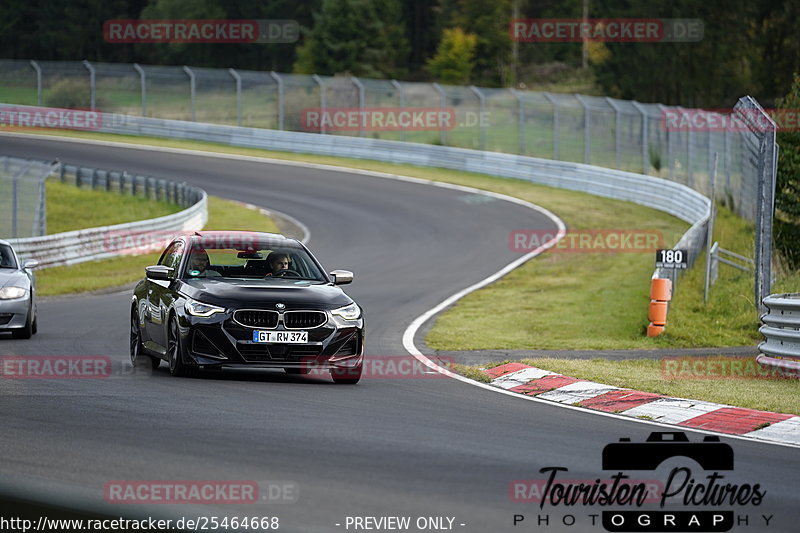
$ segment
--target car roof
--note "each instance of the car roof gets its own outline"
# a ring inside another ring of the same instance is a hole
[[[195,242],[199,239],[221,239],[226,238],[241,239],[242,241],[251,240],[267,241],[271,244],[297,246],[300,244],[298,240],[284,236],[284,235],[275,233],[233,230],[213,230],[209,231],[197,231],[188,237],[191,242]]]

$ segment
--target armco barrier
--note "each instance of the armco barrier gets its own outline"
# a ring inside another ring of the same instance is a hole
[[[710,200],[687,186],[663,179],[627,172],[577,163],[550,160],[517,155],[397,141],[251,128],[123,115],[100,113],[99,132],[203,141],[241,147],[249,147],[269,150],[374,160],[427,167],[438,167],[503,177],[516,178],[544,185],[589,193],[594,195],[629,201],[666,212],[693,225],[676,245],[689,251],[689,263],[693,262],[705,242],[705,233],[710,213]],[[656,270],[652,277],[666,277]],[[21,110],[27,106],[14,106]]]
[[[141,191],[145,196],[190,206],[180,212],[152,219],[122,224],[78,230],[43,236],[8,240],[22,258],[38,260],[41,268],[79,263],[84,261],[104,259],[118,255],[118,246],[115,241],[129,235],[134,238],[148,232],[156,232],[160,236],[173,233],[189,232],[202,229],[207,220],[207,196],[204,190],[173,181],[145,176],[139,176],[118,172],[63,165],[61,175],[62,181],[73,180],[78,187],[83,184],[110,191],[129,192],[135,195]]]
[[[766,338],[758,347],[761,354],[756,358],[760,365],[789,369],[797,372],[800,368],[800,293],[773,294],[763,299],[763,303],[767,310],[760,318],[763,324],[759,331]]]
[[[638,174],[577,163],[550,160],[517,155],[397,141],[240,127],[124,115],[102,114],[100,132],[213,142],[232,146],[258,148],[268,150],[376,160],[393,163],[442,168],[525,180],[538,184],[584,192],[599,196],[629,201],[669,213],[693,225],[675,246],[689,250],[689,263],[693,262],[705,243],[705,234],[710,214],[710,200],[687,186],[663,179]],[[652,277],[667,277],[657,270]]]

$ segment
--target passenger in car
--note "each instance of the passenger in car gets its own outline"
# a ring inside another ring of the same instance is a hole
[[[218,271],[209,268],[210,260],[207,252],[203,248],[193,250],[190,256],[187,271],[188,274],[193,277],[220,277],[221,275]]]

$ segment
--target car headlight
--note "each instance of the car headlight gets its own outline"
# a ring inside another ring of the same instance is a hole
[[[187,300],[184,306],[185,309],[188,314],[199,317],[209,317],[217,313],[223,313],[227,310],[224,308],[204,303],[194,300]]]
[[[361,310],[355,302],[351,304],[340,308],[335,309],[331,311],[332,314],[338,316],[347,320],[356,320],[361,317]]]
[[[0,288],[0,299],[13,299],[20,298],[26,295],[27,289],[19,287],[9,286]]]

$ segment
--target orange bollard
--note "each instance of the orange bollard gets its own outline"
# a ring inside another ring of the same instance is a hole
[[[653,278],[651,281],[650,298],[651,300],[666,301],[670,301],[672,294],[672,283],[670,279],[664,278]]]
[[[650,322],[647,329],[647,337],[657,337],[664,332],[667,318],[668,306],[672,296],[672,283],[670,279],[662,278],[651,278],[650,296],[651,300],[648,311],[648,319]]]

